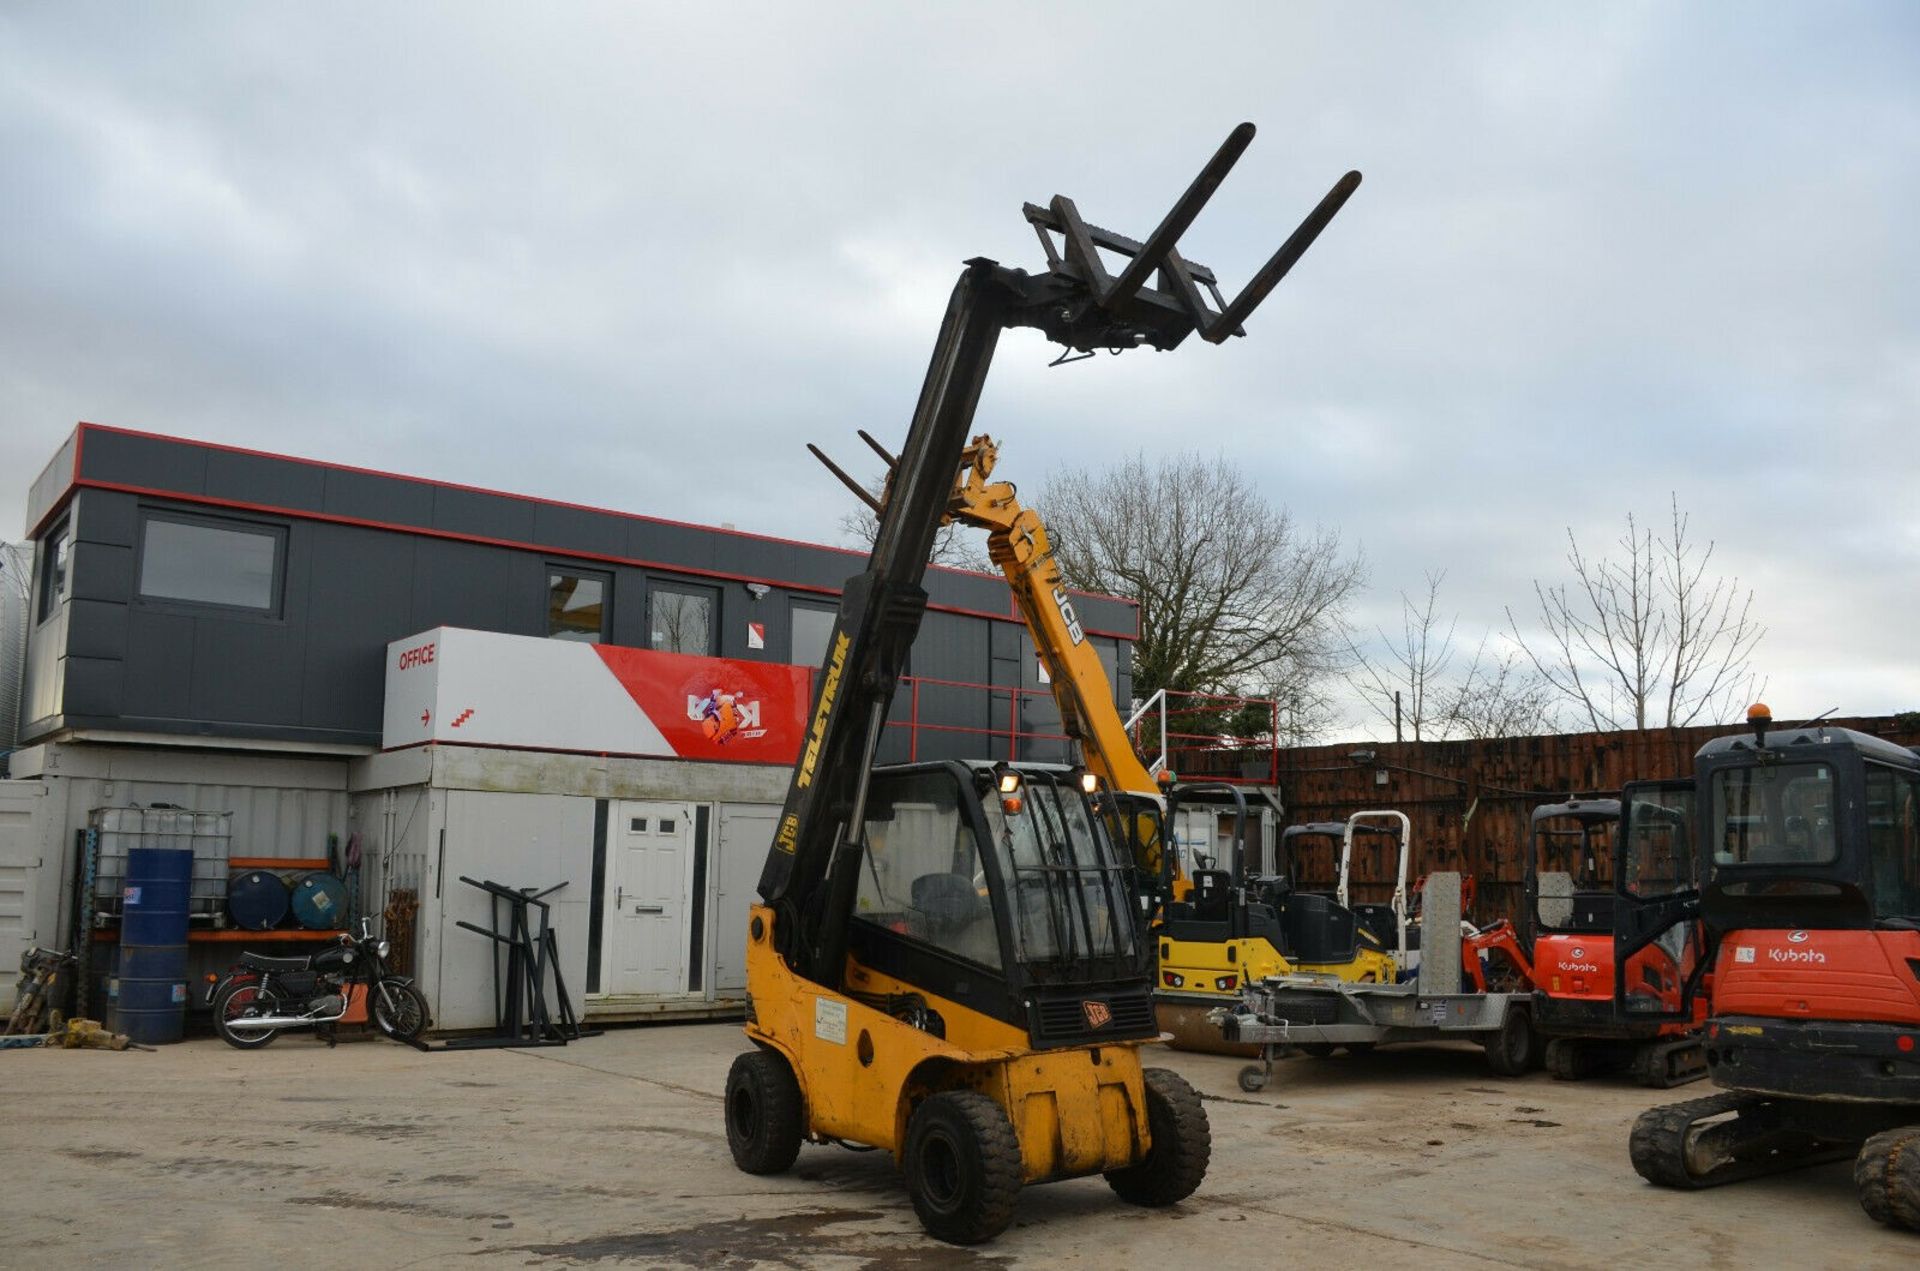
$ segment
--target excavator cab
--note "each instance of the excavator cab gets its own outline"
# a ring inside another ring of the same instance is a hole
[[[1616,926],[1619,956],[1655,943],[1674,925],[1697,920],[1709,951],[1684,987],[1683,1008],[1710,973],[1712,1010],[1706,1022],[1708,1073],[1721,1094],[1648,1111],[1637,1120],[1628,1145],[1635,1171],[1659,1186],[1699,1188],[1849,1156],[1862,1208],[1879,1221],[1920,1231],[1920,1010],[1920,756],[1882,738],[1843,728],[1814,725],[1774,731],[1764,705],[1749,713],[1752,732],[1710,740],[1696,755],[1693,816],[1702,857],[1712,854],[1701,884],[1661,895],[1663,864],[1647,870],[1652,885],[1624,900]],[[1629,981],[1619,991],[1628,1009],[1662,1007],[1657,997],[1634,1002]]]

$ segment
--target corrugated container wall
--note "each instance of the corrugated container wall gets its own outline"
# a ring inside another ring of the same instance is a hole
[[[17,745],[20,708],[28,630],[28,604],[33,556],[31,544],[0,544],[0,756]],[[0,758],[0,774],[5,772],[5,758]]]

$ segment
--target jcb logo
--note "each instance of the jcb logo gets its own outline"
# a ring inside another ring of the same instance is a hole
[[[1096,1030],[1104,1027],[1111,1022],[1112,1016],[1110,1008],[1103,1002],[1085,999],[1082,1004],[1083,1013],[1089,1029]]]
[[[791,854],[796,851],[798,822],[796,815],[788,814],[782,820],[776,833],[775,846],[778,850]]]
[[[1061,614],[1071,641],[1075,645],[1083,643],[1085,638],[1083,629],[1064,588],[1054,587],[1052,597]]]

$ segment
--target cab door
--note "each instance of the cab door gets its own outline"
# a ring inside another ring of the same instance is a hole
[[[1697,785],[1692,779],[1629,783],[1623,791],[1618,835],[1615,842],[1613,959],[1615,1012],[1628,1020],[1685,1020],[1693,1015],[1693,1000],[1707,966],[1699,911],[1705,867],[1700,849]]]

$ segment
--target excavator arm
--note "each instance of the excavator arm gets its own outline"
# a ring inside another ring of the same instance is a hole
[[[870,772],[890,704],[926,606],[923,580],[934,537],[973,465],[967,457],[967,438],[1001,330],[1029,326],[1073,352],[1148,346],[1169,351],[1195,331],[1212,344],[1243,333],[1240,325],[1297,261],[1360,183],[1357,171],[1343,177],[1237,297],[1225,302],[1207,270],[1184,260],[1176,243],[1251,140],[1254,126],[1241,124],[1144,242],[1085,223],[1065,195],[1025,211],[1047,254],[1048,269],[1034,275],[984,259],[969,260],[951,296],[908,433],[882,500],[875,501],[829,462],[834,473],[877,507],[878,529],[865,571],[846,582],[816,687],[807,730],[758,889],[774,913],[776,951],[797,974],[822,985],[837,985],[845,962]],[[1132,753],[1120,729],[1103,761],[1120,765]],[[1054,607],[1069,645],[1097,657],[1063,628],[1067,611]],[[1102,253],[1127,261],[1119,275],[1108,274]],[[1008,528],[1010,550],[1021,551],[1018,517]],[[1088,701],[1083,692],[1075,704],[1084,722]]]

